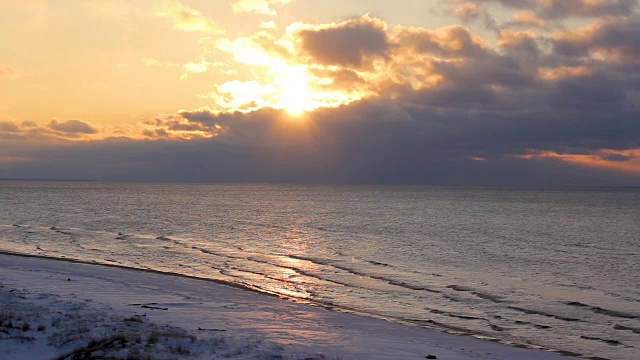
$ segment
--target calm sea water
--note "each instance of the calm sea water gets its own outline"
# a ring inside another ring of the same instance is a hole
[[[277,185],[212,185],[34,182],[0,182],[0,249],[165,271],[227,281],[251,288],[337,308],[429,327],[613,359],[637,359],[640,352],[640,189],[589,190],[522,190],[412,187]]]

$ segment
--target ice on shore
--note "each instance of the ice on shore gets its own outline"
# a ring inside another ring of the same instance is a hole
[[[336,312],[202,280],[147,272],[37,258],[0,255],[0,359],[41,359],[70,358],[77,353],[87,358],[102,356],[114,358],[190,359],[423,359],[428,356],[439,359],[567,359],[558,354],[530,349],[518,348],[465,336],[459,336],[352,314]]]
[[[0,355],[1,359],[54,359],[103,358],[126,359],[130,358],[169,359],[213,359],[217,358],[232,359],[269,359],[284,358],[282,346],[266,343],[257,338],[246,338],[239,341],[226,337],[220,329],[201,329],[198,333],[174,326],[151,322],[143,311],[131,311],[131,315],[123,316],[107,309],[100,309],[93,305],[92,301],[66,300],[59,295],[33,293],[29,290],[13,288],[0,284]],[[304,359],[323,359],[323,356],[305,355]],[[151,305],[145,309],[155,309]]]

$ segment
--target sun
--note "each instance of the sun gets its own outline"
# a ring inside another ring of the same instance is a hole
[[[301,80],[292,79],[282,84],[280,91],[280,106],[291,115],[302,115],[305,111],[310,110],[309,105],[309,98],[311,95],[311,90],[305,82]]]
[[[292,118],[303,119],[302,115],[323,108],[333,108],[351,103],[364,97],[367,93],[357,92],[341,89],[330,89],[334,79],[321,77],[316,74],[307,65],[289,64],[283,61],[274,61],[265,75],[261,80],[243,81],[236,80],[227,82],[217,87],[218,91],[214,94],[218,104],[221,108],[247,112],[256,110],[264,107],[281,110],[286,113]]]
[[[308,77],[303,71],[295,71],[295,69],[289,69],[292,70],[283,74],[279,78],[276,86],[278,90],[277,99],[278,97],[278,107],[283,109],[291,115],[298,116],[317,107],[313,99],[315,95],[313,90],[310,86]]]

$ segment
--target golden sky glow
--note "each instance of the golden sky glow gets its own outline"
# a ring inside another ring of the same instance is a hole
[[[181,109],[215,105],[211,98],[221,98],[221,109],[252,101],[262,105],[286,108],[293,112],[349,102],[360,97],[338,91],[317,89],[326,80],[310,74],[308,67],[265,52],[249,40],[254,36],[268,36],[282,39],[282,46],[293,46],[286,37],[287,26],[296,22],[330,22],[347,14],[366,13],[373,8],[382,11],[392,8],[386,1],[372,1],[370,6],[340,1],[319,2],[304,0],[295,1],[275,0],[209,1],[146,0],[136,1],[114,0],[0,0],[0,52],[4,55],[0,59],[0,120],[26,119],[46,124],[51,119],[82,119],[98,126],[109,124],[134,125],[147,118]],[[416,22],[412,11],[395,11],[390,18],[402,21]],[[441,20],[425,11],[424,24]],[[241,88],[246,88],[245,94],[238,94]],[[421,8],[427,10],[431,7],[422,4]],[[238,99],[228,100],[233,95],[238,95]]]
[[[536,160],[639,174],[640,145],[631,138],[636,128],[632,120],[640,107],[638,78],[640,16],[632,0],[604,0],[561,2],[554,0],[507,1],[495,0],[369,0],[139,0],[0,0],[0,163],[38,162],[25,145],[87,143],[128,139],[142,142],[220,139],[216,144],[270,146],[273,139],[298,146],[303,138],[309,147],[345,142],[340,150],[369,153],[386,144],[390,153],[410,143],[412,148],[379,157],[403,159],[414,153],[439,154],[439,148],[422,149],[423,143],[445,148],[449,161],[470,161],[476,166],[491,166],[496,159]],[[340,140],[340,132],[346,132],[354,138]],[[331,154],[332,162],[348,154]],[[372,148],[350,149],[352,143]],[[369,162],[366,154],[357,158]]]

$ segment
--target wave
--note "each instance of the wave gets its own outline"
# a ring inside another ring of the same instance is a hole
[[[640,328],[631,327],[618,324],[613,325],[613,329],[618,330],[631,331],[636,334],[640,334]]]
[[[278,253],[270,248],[260,246],[254,247],[248,242],[237,246],[232,242],[209,242],[199,239],[184,238],[171,232],[158,236],[161,232],[151,235],[52,227],[33,227],[37,234],[30,246],[54,256],[83,258],[90,263],[94,257],[105,263],[121,267],[155,271],[215,281],[293,300],[306,302],[334,310],[350,312],[480,337],[496,336],[502,339],[516,339],[525,331],[535,334],[537,330],[550,330],[550,334],[560,333],[565,325],[531,316],[517,315],[504,309],[511,309],[525,314],[542,316],[568,322],[583,322],[587,324],[591,320],[569,317],[545,311],[528,309],[524,306],[508,306],[517,304],[517,297],[486,290],[485,284],[476,283],[476,288],[463,285],[471,282],[446,276],[425,272],[431,269],[405,269],[405,265],[397,265],[383,257],[372,258],[341,255],[337,252],[314,254]],[[592,312],[627,319],[638,319],[640,315],[603,308],[578,302],[564,302],[569,306],[583,308]],[[628,326],[615,324],[613,328],[620,331],[621,340],[631,344],[625,337],[640,333],[640,329]],[[615,337],[604,336],[588,338],[584,340],[615,341]],[[32,227],[17,225],[13,231],[23,234]],[[387,301],[388,308],[376,308],[376,301]],[[574,284],[561,283],[554,286],[579,287]],[[433,308],[419,308],[425,302],[429,302]],[[338,297],[330,296],[333,290],[338,290]],[[416,311],[409,311],[407,306],[417,306]],[[218,270],[206,273],[207,268]],[[138,257],[135,249],[142,249]]]
[[[542,311],[522,308],[520,307],[512,306],[508,306],[508,308],[514,310],[522,312],[526,314],[529,314],[538,315],[568,322],[583,322],[583,320],[575,318],[567,317],[563,316]]]
[[[603,342],[610,345],[617,346],[624,345],[623,343],[617,340],[600,338],[598,337],[594,337],[583,335],[579,337],[587,340],[593,340]]]
[[[595,313],[616,317],[630,319],[635,319],[640,318],[640,315],[614,310],[607,309],[597,306],[590,305],[575,301],[565,302],[565,304],[570,306],[588,309],[589,310]]]
[[[499,296],[495,295],[481,292],[472,288],[464,286],[456,285],[449,285],[446,287],[455,291],[462,292],[468,292],[476,296],[481,299],[488,300],[495,303],[501,303],[506,302]]]
[[[544,330],[551,329],[552,327],[548,325],[537,324],[532,322],[519,320],[517,320],[513,322],[515,323],[513,324],[520,325],[527,325],[535,327],[536,329],[540,329]]]
[[[391,285],[415,291],[426,291],[432,293],[441,293],[441,291],[426,286],[411,284],[406,282],[393,279],[379,275],[363,272],[337,263],[333,261],[306,256],[298,255],[290,255],[288,257],[295,259],[308,261],[318,265],[327,266],[332,267],[347,272],[351,274],[385,282]]]

